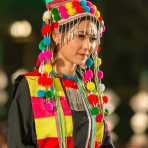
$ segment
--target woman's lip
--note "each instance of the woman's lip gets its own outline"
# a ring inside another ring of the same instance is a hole
[[[87,54],[79,53],[79,55],[84,56],[89,56]]]
[[[78,54],[79,56],[83,58],[87,58],[89,56],[86,54]]]

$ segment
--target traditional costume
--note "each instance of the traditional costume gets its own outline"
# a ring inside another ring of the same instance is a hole
[[[111,143],[107,125],[104,119],[108,112],[108,111],[104,106],[108,101],[108,97],[103,94],[105,87],[102,82],[103,76],[103,71],[100,70],[101,60],[98,56],[98,52],[97,49],[91,53],[90,57],[87,59],[85,68],[83,68],[78,65],[74,76],[62,74],[58,74],[53,67],[53,64],[55,60],[53,41],[51,35],[53,30],[62,34],[62,39],[58,47],[61,47],[75,37],[76,30],[70,31],[67,38],[65,40],[65,35],[72,26],[75,26],[79,27],[79,23],[83,20],[89,20],[95,23],[98,29],[98,36],[102,35],[105,30],[105,26],[99,11],[95,5],[89,1],[83,0],[46,0],[47,11],[43,14],[43,24],[42,31],[43,38],[40,43],[39,46],[40,51],[36,65],[37,68],[33,71],[17,78],[14,89],[13,94],[14,99],[9,110],[8,127],[8,147],[11,148],[81,148],[112,148],[113,146]]]

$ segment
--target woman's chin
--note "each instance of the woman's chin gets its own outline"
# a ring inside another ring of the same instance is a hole
[[[84,65],[86,63],[87,57],[85,56],[86,57],[77,56],[73,58],[73,61],[71,58],[72,63],[78,65]]]
[[[85,64],[85,63],[87,59],[86,55],[85,57],[81,57],[77,58],[77,64]]]
[[[85,65],[86,61],[86,59],[82,60],[78,60],[74,63],[76,64],[79,65]]]

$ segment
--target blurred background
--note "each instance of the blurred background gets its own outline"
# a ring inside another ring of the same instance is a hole
[[[105,21],[106,27],[106,32],[102,40],[102,51],[100,56],[103,60],[102,68],[105,74],[104,82],[106,86],[106,93],[110,98],[110,102],[108,106],[110,109],[110,115],[107,119],[110,124],[110,129],[112,134],[112,138],[116,148],[148,148],[148,0],[143,0],[96,0],[92,0],[99,5]],[[13,98],[11,97],[14,80],[18,75],[27,71],[31,71],[34,67],[38,52],[38,44],[41,39],[41,35],[40,31],[42,24],[42,15],[45,10],[45,7],[42,0],[21,1],[17,0],[8,0],[6,1],[1,1],[0,8],[0,147],[5,148],[7,147],[7,119],[9,106]]]

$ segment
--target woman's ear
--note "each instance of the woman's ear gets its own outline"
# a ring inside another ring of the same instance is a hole
[[[61,33],[53,31],[52,33],[52,37],[53,41],[57,44],[56,45],[60,43],[61,39]]]

